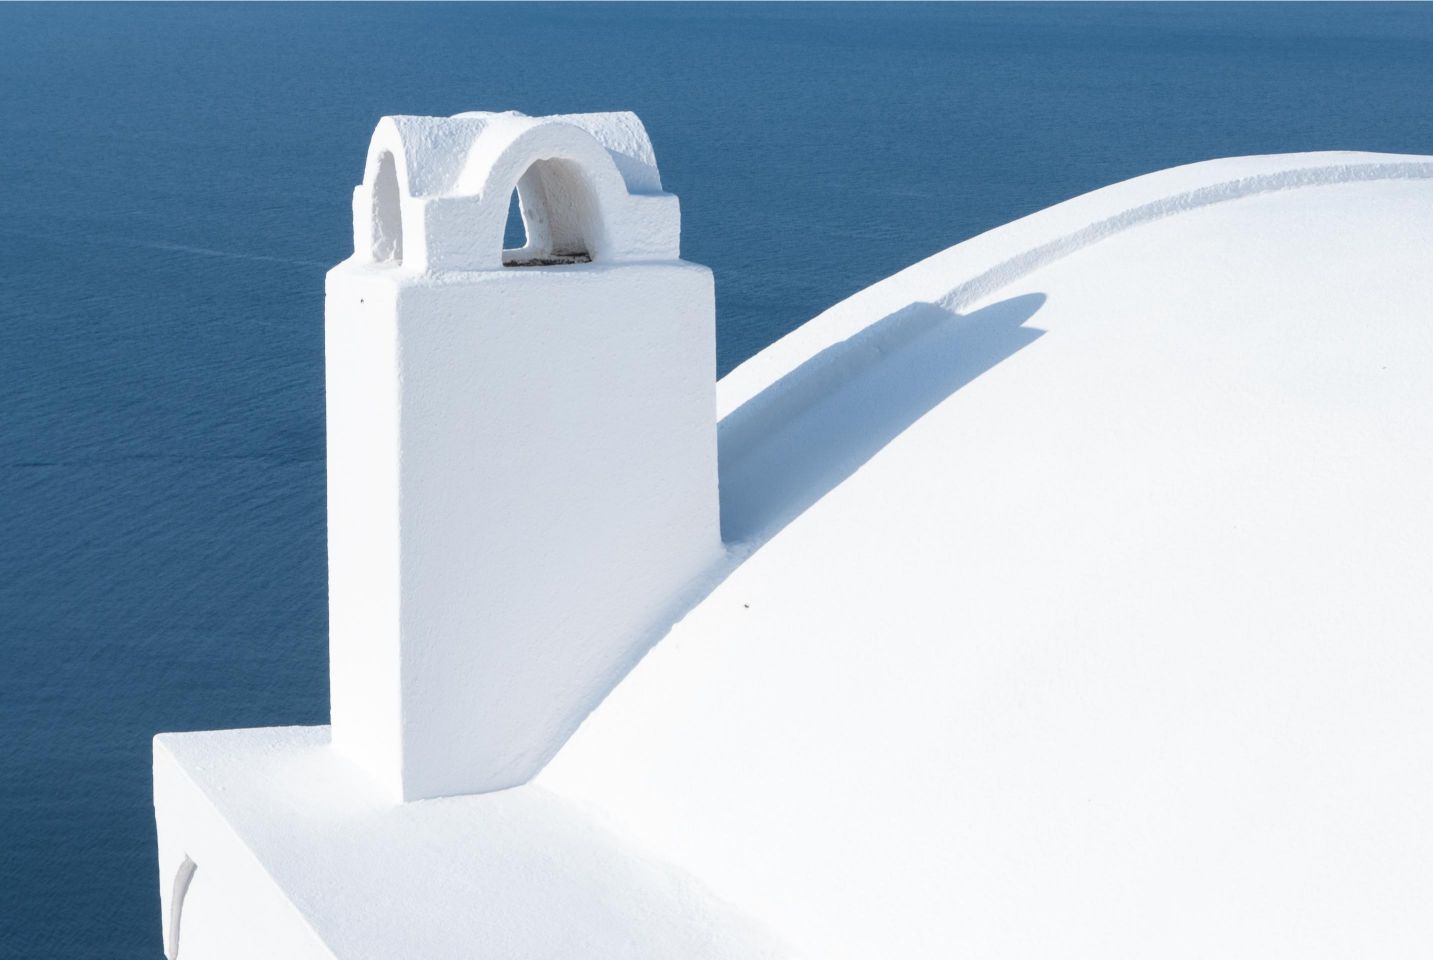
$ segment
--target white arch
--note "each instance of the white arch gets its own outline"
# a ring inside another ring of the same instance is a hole
[[[631,115],[591,115],[568,118],[533,118],[515,114],[467,114],[449,118],[384,117],[374,131],[363,183],[354,192],[355,257],[376,262],[400,262],[405,270],[427,272],[501,269],[503,265],[502,241],[512,190],[519,192],[529,242],[520,255],[529,259],[581,254],[599,262],[678,259],[680,219],[676,197],[663,193],[644,131]]]

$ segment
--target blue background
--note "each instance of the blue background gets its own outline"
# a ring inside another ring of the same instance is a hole
[[[161,730],[324,722],[327,714],[322,339],[322,272],[350,252],[349,196],[378,116],[514,108],[529,113],[637,110],[653,135],[666,186],[683,198],[685,255],[716,270],[722,371],[834,302],[936,250],[1060,199],[1156,168],[1222,155],[1341,148],[1433,154],[1433,6],[929,6],[516,6],[0,6],[0,856],[0,957],[159,957],[148,739]]]

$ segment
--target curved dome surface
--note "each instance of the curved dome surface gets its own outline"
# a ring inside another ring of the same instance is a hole
[[[724,558],[705,595],[593,713],[537,780],[512,789],[399,804],[333,747],[326,726],[166,734],[155,739],[156,805],[169,947],[186,957],[441,958],[810,958],[1423,957],[1433,936],[1433,705],[1433,483],[1433,269],[1433,158],[1339,153],[1239,158],[1162,171],[1076,198],[950,248],[834,306],[718,383]],[[241,902],[249,931],[226,918]]]
[[[1433,698],[1433,187],[1428,158],[1320,154],[1216,161],[1154,174],[1076,199],[950,249],[850,299],[745,364],[721,383],[723,523],[734,550],[730,575],[657,646],[584,725],[537,782],[590,810],[635,848],[682,869],[799,955],[829,957],[1413,956],[1433,938]]]

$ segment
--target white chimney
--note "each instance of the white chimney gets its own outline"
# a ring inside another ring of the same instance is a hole
[[[528,781],[681,610],[690,589],[720,557],[715,432],[714,293],[709,269],[679,260],[679,201],[663,192],[649,139],[635,115],[620,113],[532,118],[514,114],[383,118],[372,137],[363,184],[354,193],[355,254],[328,273],[326,315],[332,741],[403,800],[495,790]],[[502,250],[510,197],[516,187],[529,242],[520,250]]]

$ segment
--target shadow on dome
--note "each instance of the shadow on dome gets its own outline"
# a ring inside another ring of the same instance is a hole
[[[1047,300],[1044,294],[1033,293],[1007,299],[963,315],[929,302],[914,302],[816,355],[723,419],[718,430],[722,536],[728,546],[754,550],[853,474],[885,446],[962,387],[1040,337],[1045,331],[1025,325]]]

